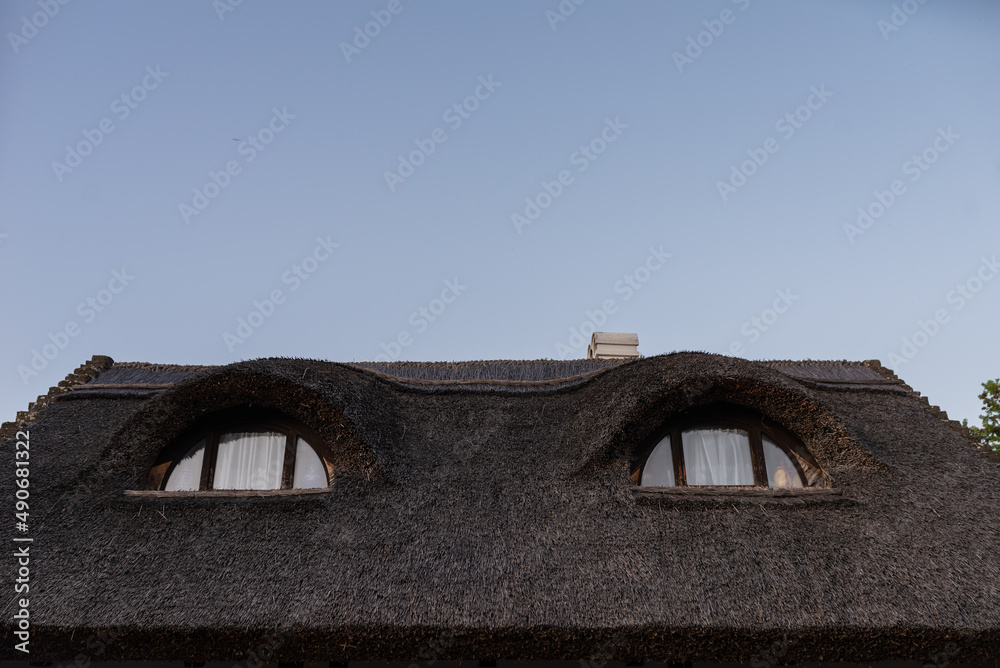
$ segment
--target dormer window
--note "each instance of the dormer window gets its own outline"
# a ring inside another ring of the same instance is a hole
[[[197,432],[194,437],[185,439],[166,451],[151,471],[148,483],[153,488],[168,492],[220,490],[280,490],[325,488],[330,484],[328,465],[313,446],[317,439],[297,425],[286,422],[227,421]]]
[[[788,432],[775,425],[766,424],[762,418],[739,410],[716,409],[710,412],[675,421],[659,432],[639,454],[640,463],[632,472],[633,485],[659,487],[692,486],[766,487],[778,489],[792,489],[806,486],[806,477],[803,467],[813,463],[804,446]]]

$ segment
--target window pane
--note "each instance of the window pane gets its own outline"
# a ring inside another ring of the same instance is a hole
[[[688,485],[753,485],[754,481],[748,433],[742,430],[728,429],[701,429],[682,432],[682,439],[684,459]]]
[[[219,441],[213,489],[241,489],[248,490],[280,488],[285,451],[286,438],[284,434],[271,432],[257,433],[240,432],[224,434]]]
[[[762,436],[762,443],[765,462],[770,488],[799,488],[803,487],[802,481],[789,455],[766,436]]]
[[[322,488],[328,486],[326,468],[318,455],[308,443],[301,437],[297,439],[293,484],[293,488]]]
[[[675,481],[670,436],[666,435],[655,447],[647,459],[643,469],[640,485],[647,486],[675,486]]]
[[[165,486],[165,491],[199,491],[205,450],[205,440],[201,439],[177,464],[170,475]]]

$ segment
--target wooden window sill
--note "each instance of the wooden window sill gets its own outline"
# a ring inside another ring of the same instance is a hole
[[[258,498],[281,497],[293,497],[329,493],[333,487],[323,488],[263,490],[210,490],[186,491],[136,490],[124,490],[124,496],[131,497],[163,499],[180,498]]]
[[[806,496],[842,496],[842,490],[835,488],[809,488],[775,489],[756,487],[719,486],[669,486],[665,487],[645,486],[631,486],[633,493],[638,494],[705,496],[757,496],[761,497]]]
[[[676,505],[717,506],[728,506],[736,504],[812,505],[818,503],[830,503],[852,505],[857,502],[844,496],[841,489],[831,488],[774,489],[753,487],[700,486],[696,487],[672,487],[632,486],[631,491],[636,502],[663,502]]]

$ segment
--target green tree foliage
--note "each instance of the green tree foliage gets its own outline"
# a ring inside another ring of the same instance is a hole
[[[982,427],[969,426],[964,419],[963,424],[990,449],[996,452],[1000,452],[1000,379],[983,382],[984,391],[978,396],[983,402],[984,413],[980,416],[982,423]]]

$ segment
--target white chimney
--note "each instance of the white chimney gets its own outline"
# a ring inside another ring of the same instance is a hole
[[[610,359],[633,358],[640,356],[637,349],[638,343],[638,335],[633,333],[594,332],[587,353],[587,359]]]

